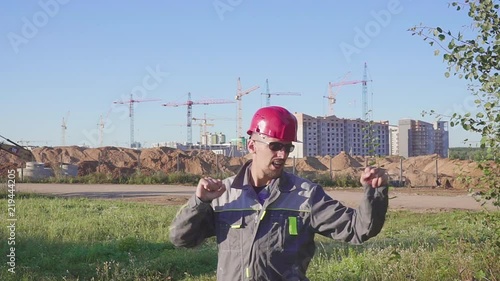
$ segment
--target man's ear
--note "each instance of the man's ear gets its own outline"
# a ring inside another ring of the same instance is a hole
[[[249,139],[247,143],[247,148],[249,152],[250,153],[254,153],[256,152],[255,141],[251,139]]]

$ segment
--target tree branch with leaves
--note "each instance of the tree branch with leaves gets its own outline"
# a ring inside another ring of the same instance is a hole
[[[488,152],[486,159],[480,162],[479,166],[483,171],[482,186],[475,187],[486,191],[484,198],[492,201],[494,205],[500,206],[500,76],[499,72],[500,66],[499,56],[500,50],[500,22],[498,1],[490,0],[467,0],[463,3],[455,2],[449,4],[458,11],[467,11],[471,22],[464,30],[456,32],[449,31],[441,27],[415,26],[409,29],[413,35],[420,36],[432,46],[437,48],[434,53],[437,57],[443,51],[443,59],[447,64],[447,70],[444,74],[447,78],[453,75],[469,81],[469,90],[475,97],[475,104],[477,108],[477,113],[453,113],[450,119],[450,126],[461,126],[464,130],[481,134],[481,147]],[[432,109],[429,114],[438,114]]]

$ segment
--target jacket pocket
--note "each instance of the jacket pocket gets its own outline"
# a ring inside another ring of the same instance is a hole
[[[290,252],[297,252],[300,246],[300,237],[304,234],[303,223],[303,219],[295,213],[278,213],[270,215],[271,225],[271,229],[268,241],[269,241],[268,246],[270,250],[274,250]]]
[[[220,251],[241,251],[241,243],[243,227],[244,227],[242,214],[238,212],[221,212],[216,214],[217,217],[216,230],[217,243]]]

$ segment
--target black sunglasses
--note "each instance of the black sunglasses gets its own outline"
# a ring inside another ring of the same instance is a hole
[[[280,142],[268,142],[255,139],[253,139],[254,141],[262,143],[267,144],[270,150],[275,151],[281,151],[284,147],[284,151],[287,153],[289,153],[293,151],[295,146],[292,143],[284,144]]]

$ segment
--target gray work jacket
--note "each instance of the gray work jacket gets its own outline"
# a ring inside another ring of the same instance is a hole
[[[373,188],[365,186],[365,196],[357,209],[347,207],[327,195],[322,187],[298,176],[285,172],[266,189],[270,192],[269,198],[261,205],[249,180],[249,160],[236,175],[223,181],[227,189],[221,196],[210,203],[204,203],[194,195],[179,211],[171,226],[170,233],[170,241],[177,247],[193,247],[202,243],[204,239],[215,235],[218,243],[218,257],[217,280],[233,281],[238,280],[306,280],[306,270],[315,252],[314,234],[318,234],[354,244],[359,244],[378,234],[383,226],[388,205],[387,187]]]

